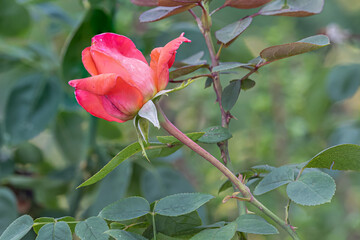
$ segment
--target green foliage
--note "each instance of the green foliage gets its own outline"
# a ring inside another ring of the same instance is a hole
[[[26,7],[20,4],[16,1],[10,0],[0,0],[0,34],[7,36],[13,36],[21,33],[28,29],[31,23],[31,20],[29,12]]]
[[[91,217],[81,222],[76,225],[75,232],[78,237],[82,240],[108,240],[109,238],[105,232],[105,231],[109,230],[106,221],[99,217]]]
[[[223,28],[219,30],[215,33],[217,40],[224,44],[229,44],[233,41],[243,32],[249,27],[253,19],[252,17],[248,17],[241,19],[238,21],[228,25]]]
[[[104,178],[104,177],[112,171],[122,162],[128,158],[136,153],[141,151],[141,148],[139,143],[133,143],[121,151],[112,159],[98,172],[79,186],[80,187],[88,186],[97,182]]]
[[[71,231],[68,225],[64,222],[56,222],[54,223],[49,223],[43,226],[39,231],[36,240],[67,240],[72,239],[71,235]]]
[[[324,168],[336,170],[349,170],[360,171],[360,146],[352,144],[343,144],[328,148],[318,154],[309,161],[303,168]]]
[[[23,238],[30,230],[32,227],[33,223],[33,219],[28,215],[23,215],[15,220],[15,221],[11,223],[1,235],[0,240],[19,240]]]
[[[204,230],[192,237],[191,240],[201,240],[210,239],[214,240],[218,239],[231,240],[235,234],[235,233],[237,229],[237,224],[235,223],[231,223],[221,228],[210,229]]]
[[[307,206],[312,206],[326,203],[330,202],[335,192],[336,187],[335,182],[332,177],[325,173],[317,171],[313,171],[315,172],[310,172],[301,176],[298,180],[290,183],[287,187],[287,193],[290,199],[296,203]]]
[[[256,195],[260,195],[270,191],[277,188],[281,186],[289,183],[293,181],[294,181],[295,177],[294,169],[291,167],[287,166],[283,166],[273,170],[262,179],[256,187],[254,191],[255,196]]]
[[[191,212],[197,209],[210,200],[215,197],[208,194],[192,193],[184,193],[180,194],[177,194],[165,197],[159,200],[156,204],[154,210],[155,213],[165,216],[177,216],[186,214]]]
[[[334,67],[330,72],[327,79],[327,88],[330,96],[332,100],[337,101],[346,100],[344,99],[351,98],[355,94],[358,89],[360,85],[359,79],[360,77],[360,64],[351,64],[349,65],[343,65]]]
[[[109,230],[105,232],[105,233],[109,235],[115,239],[118,240],[146,240],[146,238],[142,237],[143,236],[131,232],[127,232],[122,230]]]
[[[60,96],[56,79],[43,75],[45,74],[30,73],[20,79],[13,88],[7,101],[5,113],[5,131],[9,136],[9,141],[13,144],[17,144],[34,137],[44,130],[47,124],[55,117],[60,100]]]
[[[113,221],[121,221],[128,220],[143,216],[150,212],[150,206],[146,199],[139,197],[128,197],[130,198],[125,198],[118,201],[104,208],[99,214],[99,216],[103,217],[105,219]]]
[[[246,233],[261,234],[266,234],[264,235],[271,234],[278,234],[278,230],[273,226],[266,221],[266,220],[259,216],[251,214],[245,214],[247,215],[242,215],[238,217],[235,221],[238,225],[237,230],[238,231]]]
[[[232,136],[228,129],[220,126],[212,126],[214,127],[210,127],[203,130],[205,133],[202,137],[198,139],[200,142],[207,143],[216,143],[224,141],[230,139]]]
[[[240,93],[242,82],[239,80],[234,80],[230,82],[230,83],[226,88],[225,86],[222,96],[222,100],[221,102],[224,109],[224,110],[228,111],[232,109],[236,103],[238,99]]]
[[[63,50],[62,56],[61,69],[63,79],[66,84],[69,80],[82,78],[90,76],[85,70],[82,65],[81,58],[81,53],[86,47],[90,46],[92,37],[97,34],[110,31],[112,30],[112,23],[110,18],[107,13],[100,9],[89,9],[84,15],[81,21],[77,27],[68,38]]]
[[[296,0],[277,0],[271,2],[265,6],[259,11],[263,15],[271,15],[288,16],[301,17],[308,16],[319,13],[323,10],[324,0],[305,0],[301,2],[300,2]]]
[[[305,53],[311,51],[316,50],[322,47],[326,46],[330,44],[330,41],[327,36],[323,35],[317,35],[310,37],[306,38],[294,43],[284,44],[267,48],[261,51],[260,56],[267,61],[270,62],[289,57]]]
[[[1,232],[5,230],[6,227],[16,219],[18,215],[17,211],[16,198],[12,191],[9,189],[1,186],[0,191],[0,209],[2,209],[2,213],[0,217],[1,229],[0,227]],[[9,230],[11,234],[15,234],[13,232],[14,230]],[[21,224],[23,220],[19,220]],[[30,216],[28,216],[23,219],[26,219]],[[14,228],[9,226],[10,229]],[[3,240],[7,238],[4,238],[0,240]]]

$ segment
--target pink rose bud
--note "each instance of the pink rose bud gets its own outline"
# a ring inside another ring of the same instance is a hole
[[[91,46],[84,49],[82,53],[82,60],[86,70],[93,76],[86,78],[69,81],[69,85],[75,88],[75,95],[78,102],[85,110],[94,116],[110,121],[123,122],[127,121],[133,118],[145,103],[153,97],[158,92],[166,88],[169,80],[169,69],[172,65],[175,59],[176,51],[183,42],[192,42],[182,35],[171,41],[163,47],[156,48],[152,51],[150,67],[143,55],[129,38],[112,33],[104,33],[93,37]]]

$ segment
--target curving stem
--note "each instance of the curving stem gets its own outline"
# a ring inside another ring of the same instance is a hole
[[[171,123],[162,110],[158,102],[156,102],[156,106],[159,113],[160,112],[163,118],[160,124],[168,133],[176,138],[191,149],[213,165],[227,177],[241,193],[244,199],[246,199],[253,205],[279,225],[295,240],[300,240],[295,231],[293,227],[289,225],[276,215],[267,208],[252,195],[249,188],[239,179],[223,164],[217,159],[204,149],[188,137]]]

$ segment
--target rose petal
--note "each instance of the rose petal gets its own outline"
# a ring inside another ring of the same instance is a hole
[[[120,78],[118,78],[117,82],[116,87],[111,90],[107,95],[105,95],[108,100],[119,110],[124,113],[128,115],[134,115],[138,112],[145,102],[142,94],[139,89],[136,88],[130,85],[126,82]]]
[[[175,59],[176,51],[180,46],[184,42],[192,42],[183,36],[185,34],[181,34],[179,37],[171,41],[162,48],[155,48],[151,53],[151,59],[150,66],[154,73],[155,82],[156,82],[157,91],[163,90],[167,86],[169,78],[169,69],[173,64]]]
[[[109,121],[113,121],[121,123],[126,121],[128,117],[127,115],[119,112],[117,114],[118,118],[121,115],[122,120],[111,115],[104,108],[102,96],[97,95],[84,90],[78,89],[76,90],[75,91],[75,96],[76,98],[78,103],[88,112],[92,115],[106,120]]]
[[[92,44],[91,49],[99,51],[104,53],[116,59],[118,55],[130,58],[134,58],[139,60],[147,64],[146,60],[142,53],[138,50],[133,42],[128,38],[124,36],[112,33],[104,33],[94,36],[92,39]]]
[[[82,52],[82,60],[83,64],[86,69],[92,76],[97,75],[99,74],[95,64],[90,53],[90,47],[86,47]]]
[[[117,74],[128,83],[138,88],[142,93],[145,99],[148,100],[152,98],[156,92],[155,82],[154,82],[152,69],[148,65],[144,57],[135,47],[131,40],[123,36],[112,34],[100,34],[104,36],[101,38],[94,37],[90,52],[99,73],[115,73]],[[119,44],[116,49],[112,44]],[[128,51],[128,47],[130,50],[133,46],[133,51]],[[132,54],[139,52],[141,55]],[[143,61],[140,59],[143,58]]]
[[[105,95],[109,92],[116,87],[118,76],[117,74],[111,73],[109,74],[102,74],[87,78],[81,79],[73,80],[69,82],[69,85],[77,89],[85,90],[94,94],[101,95]]]

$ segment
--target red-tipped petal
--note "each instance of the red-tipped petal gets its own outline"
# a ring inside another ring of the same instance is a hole
[[[102,96],[96,95],[87,91],[79,89],[75,90],[75,95],[78,102],[84,109],[92,115],[106,120],[108,121],[112,121],[119,122],[121,123],[126,121],[128,116],[127,115],[120,112],[117,113],[117,117],[115,117],[111,115],[105,110],[103,102],[103,98]],[[122,119],[125,119],[123,120],[119,119],[120,114]]]
[[[118,77],[117,74],[111,73],[109,74],[102,74],[87,78],[69,81],[69,85],[77,89],[85,90],[94,94],[101,95],[105,95],[109,92],[116,87],[118,80],[117,81]]]
[[[90,48],[92,47],[86,47],[82,52],[82,60],[83,64],[86,69],[92,76],[96,75],[100,74],[99,73],[94,62],[90,52]]]
[[[169,78],[169,68],[173,65],[175,58],[176,52],[177,50],[183,42],[192,42],[188,39],[182,36],[185,34],[183,32],[179,37],[171,41],[162,48],[156,48],[152,51],[151,56],[151,60],[150,67],[154,72],[157,89],[159,91],[163,90],[167,86]]]
[[[95,36],[93,39],[93,44],[90,51],[92,58],[94,61],[97,69],[100,74],[111,73],[115,73],[117,74],[128,83],[138,88],[146,100],[149,100],[156,92],[155,82],[153,78],[153,73],[140,51],[137,50],[131,40],[122,36],[108,33]],[[118,44],[118,46],[114,45]]]
[[[128,38],[124,36],[112,33],[104,33],[94,36],[92,39],[92,43],[91,50],[96,50],[104,53],[116,59],[118,55],[130,58],[134,58],[139,60],[147,64],[146,60],[142,53],[138,50],[133,42]]]

